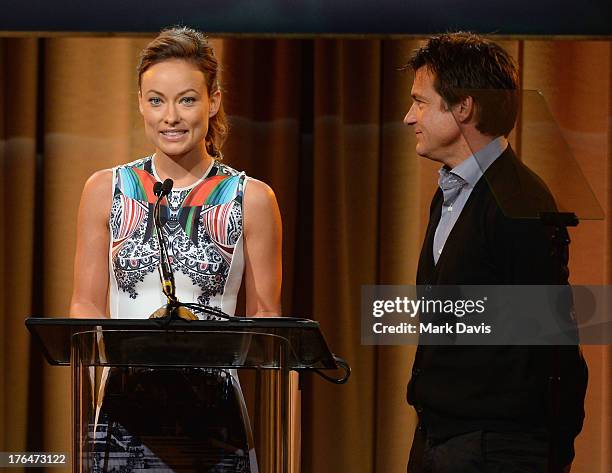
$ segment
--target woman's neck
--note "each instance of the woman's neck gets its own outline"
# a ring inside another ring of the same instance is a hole
[[[187,187],[193,184],[202,178],[209,168],[213,160],[211,156],[207,153],[206,148],[202,147],[204,149],[195,149],[191,152],[185,155],[179,156],[169,156],[158,150],[157,149],[153,157],[156,174],[162,181],[168,178],[174,180],[174,188]]]

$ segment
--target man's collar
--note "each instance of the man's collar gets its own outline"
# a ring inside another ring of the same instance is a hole
[[[453,174],[459,177],[471,187],[474,187],[480,178],[488,168],[506,149],[508,145],[508,141],[505,137],[501,136],[493,140],[482,149],[471,155],[458,165],[451,170],[442,167],[439,172],[441,177],[449,174]]]

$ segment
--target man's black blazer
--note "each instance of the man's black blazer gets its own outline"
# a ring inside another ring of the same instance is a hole
[[[407,395],[409,403],[414,405],[419,415],[420,428],[425,428],[430,436],[441,439],[475,430],[512,431],[548,431],[550,436],[552,460],[559,465],[569,464],[574,457],[573,440],[581,429],[584,415],[583,405],[587,379],[587,369],[578,347],[477,346],[463,347],[441,346],[418,346]],[[520,162],[509,145],[505,152],[490,166],[474,188],[446,242],[437,264],[433,261],[433,239],[441,214],[443,195],[439,188],[431,203],[430,218],[418,265],[417,285],[564,285],[568,283],[567,256],[567,241],[561,241],[555,227],[546,226],[537,218],[538,212],[555,210],[554,200],[542,180]]]

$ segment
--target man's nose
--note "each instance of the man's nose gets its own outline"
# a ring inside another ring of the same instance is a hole
[[[414,112],[415,105],[414,102],[405,116],[403,122],[407,125],[414,125],[416,122],[416,116]]]

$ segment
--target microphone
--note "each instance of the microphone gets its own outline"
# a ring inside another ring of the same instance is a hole
[[[161,213],[160,209],[161,200],[171,192],[173,185],[172,179],[167,178],[163,183],[159,182],[155,182],[153,189],[154,194],[157,198],[153,212],[154,216],[154,226],[160,253],[160,263],[158,267],[163,292],[167,299],[167,303],[155,311],[149,318],[152,319],[163,319],[162,325],[165,326],[175,319],[192,320],[199,320],[193,311],[212,315],[217,318],[246,322],[252,322],[253,319],[231,316],[218,309],[194,303],[181,303],[176,296],[176,289],[173,271],[169,260],[167,246],[162,234]]]
[[[166,179],[165,179],[161,187],[161,191],[163,196],[169,195],[173,187],[173,180],[169,178],[168,178]]]
[[[170,179],[166,179],[161,185],[158,181],[154,187],[154,194],[157,186],[158,196],[154,211],[154,219],[155,227],[160,253],[160,261],[159,270],[162,286],[162,290],[169,300],[176,300],[174,275],[170,263],[167,249],[164,238],[163,239],[161,220],[160,216],[161,212],[161,200],[171,192],[174,182]]]
[[[153,191],[157,198],[153,212],[154,216],[154,226],[160,253],[160,263],[158,267],[163,292],[167,299],[167,304],[156,310],[149,318],[168,318],[168,322],[172,319],[177,317],[188,320],[197,320],[198,318],[189,310],[184,307],[178,300],[176,296],[176,286],[173,271],[169,260],[167,246],[162,234],[161,213],[161,200],[171,192],[173,185],[173,180],[168,178],[162,183],[156,182],[153,187]]]

